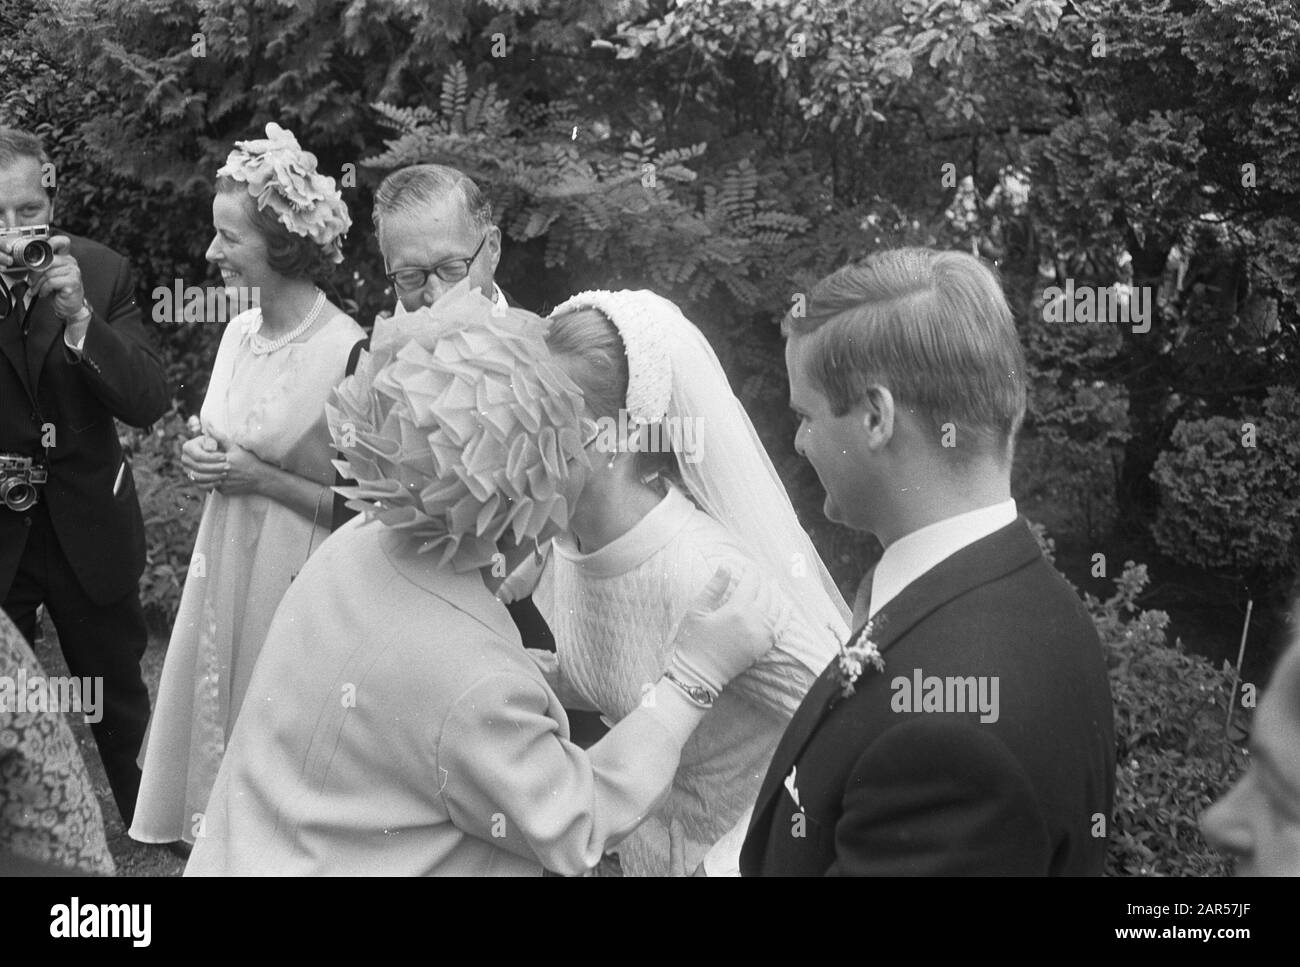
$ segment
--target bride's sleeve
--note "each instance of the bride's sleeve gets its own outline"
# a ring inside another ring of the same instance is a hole
[[[784,590],[777,586],[769,598],[773,612],[770,620],[777,630],[776,645],[726,687],[757,707],[768,710],[783,720],[791,718],[806,694],[835,653],[837,645],[831,629],[812,629],[793,607]]]

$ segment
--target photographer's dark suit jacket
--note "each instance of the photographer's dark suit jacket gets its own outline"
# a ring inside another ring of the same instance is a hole
[[[20,329],[21,307],[0,326],[0,451],[46,459],[50,477],[41,494],[62,549],[89,598],[97,604],[107,604],[135,591],[145,560],[145,533],[129,464],[115,496],[114,483],[124,461],[113,419],[141,428],[161,417],[170,403],[163,366],[147,344],[129,263],[122,256],[95,242],[71,235],[70,253],[79,263],[86,296],[93,310],[80,360],[63,344],[64,323],[55,314],[52,296],[35,299],[28,310],[26,340]],[[26,543],[26,517],[0,505],[0,601],[9,591]],[[54,435],[47,453],[42,441],[47,423]]]
[[[758,797],[740,861],[743,875],[1099,875],[1102,871],[1114,792],[1115,770],[1112,710],[1106,669],[1097,633],[1080,600],[1042,555],[1022,518],[957,552],[907,587],[881,609],[883,619],[873,637],[885,661],[883,673],[867,666],[852,697],[842,698],[834,661],[811,689],[780,742]],[[997,676],[998,720],[981,724],[979,713],[893,711],[896,677],[911,683],[918,668],[924,676]]]

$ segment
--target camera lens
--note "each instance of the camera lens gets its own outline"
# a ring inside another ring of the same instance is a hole
[[[37,496],[36,487],[24,481],[11,479],[11,480],[0,481],[0,501],[11,510],[21,512],[28,510],[36,503]]]
[[[21,246],[21,251],[17,253],[18,261],[29,269],[36,270],[44,269],[53,260],[53,251],[48,242],[41,240],[34,240]]]

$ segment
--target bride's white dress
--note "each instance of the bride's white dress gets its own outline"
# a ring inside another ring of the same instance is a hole
[[[614,723],[635,709],[663,674],[679,622],[720,564],[750,558],[722,525],[696,507],[681,491],[671,487],[666,497],[626,534],[591,554],[582,554],[568,539],[557,539],[533,598],[555,635],[557,653],[532,652],[566,707],[596,709]],[[691,875],[712,846],[748,813],[783,730],[816,677],[835,654],[836,638],[829,628],[810,628],[793,608],[773,650],[728,686],[686,745],[670,793],[658,809],[615,849],[627,875]],[[713,855],[709,864],[732,865],[737,857]],[[740,836],[729,847],[738,853]],[[774,612],[782,606],[774,596]]]

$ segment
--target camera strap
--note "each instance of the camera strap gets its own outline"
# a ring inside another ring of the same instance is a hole
[[[43,427],[46,421],[41,413],[37,395],[37,385],[38,373],[31,372],[31,365],[26,352],[26,342],[29,331],[31,308],[26,303],[25,297],[30,288],[29,282],[25,279],[10,283],[0,275],[0,285],[3,285],[11,302],[10,310],[5,320],[6,325],[12,319],[19,327],[23,342],[23,359],[34,408],[34,415],[37,423]],[[43,453],[43,465],[49,467],[49,447],[42,445]]]

